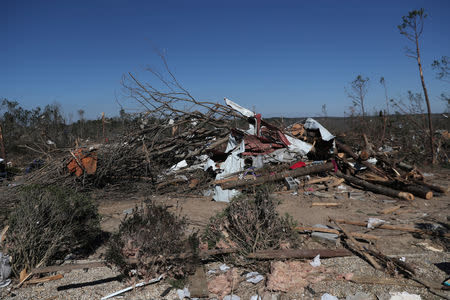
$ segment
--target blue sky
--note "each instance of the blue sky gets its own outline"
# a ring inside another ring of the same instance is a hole
[[[154,52],[155,47],[165,52],[170,66],[179,81],[198,99],[220,102],[226,97],[267,116],[283,115],[289,117],[320,116],[322,104],[326,104],[329,115],[342,116],[351,104],[343,89],[359,74],[370,77],[366,106],[369,111],[382,108],[385,102],[383,89],[379,82],[381,75],[385,78],[390,98],[404,98],[407,91],[422,92],[416,62],[403,54],[408,41],[400,35],[396,27],[410,10],[423,7],[428,12],[422,42],[424,73],[434,112],[442,112],[445,107],[439,96],[442,92],[450,92],[449,84],[438,80],[430,66],[433,60],[445,55],[450,56],[450,1],[248,1],[127,1],[123,0],[61,1],[30,1],[8,0],[0,2],[0,97],[16,100],[28,108],[55,102],[60,103],[67,115],[83,108],[88,118],[97,118],[103,110],[108,115],[117,115],[120,108],[115,99],[121,100],[125,108],[134,108],[134,104],[122,98],[120,81],[123,73],[132,72],[145,80],[145,66],[161,66],[159,58]]]

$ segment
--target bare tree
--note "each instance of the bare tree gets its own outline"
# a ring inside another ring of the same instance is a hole
[[[414,45],[413,49],[406,47],[406,56],[410,57],[416,60],[419,68],[419,73],[427,107],[428,118],[429,136],[429,145],[433,164],[436,163],[435,153],[433,139],[433,129],[431,117],[431,108],[428,94],[424,79],[420,52],[419,41],[421,36],[423,32],[424,20],[427,16],[423,8],[422,9],[410,11],[408,15],[402,17],[402,24],[397,26],[399,30],[401,35],[403,35]]]
[[[389,104],[387,90],[386,86],[385,79],[386,78],[382,77],[380,79],[380,84],[382,84],[384,88],[385,93],[386,107],[386,114],[389,115]]]
[[[353,80],[350,84],[350,90],[346,89],[347,96],[352,100],[353,106],[353,107],[361,109],[361,113],[363,117],[364,118],[366,114],[365,112],[365,108],[364,104],[366,93],[367,95],[369,78],[367,77],[365,78],[360,75],[358,75],[355,80]]]

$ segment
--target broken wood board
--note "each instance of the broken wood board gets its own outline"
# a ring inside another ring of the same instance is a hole
[[[295,227],[295,230],[302,231],[311,231],[320,232],[331,233],[339,235],[340,231],[331,228],[311,227],[307,227],[301,226],[303,227]],[[367,234],[355,232],[350,233],[353,237],[358,238],[370,240],[378,240],[379,238],[378,236]]]
[[[34,284],[42,283],[57,280],[61,279],[65,276],[62,274],[58,274],[56,275],[50,276],[41,278],[33,279],[28,280],[25,284],[25,285]]]

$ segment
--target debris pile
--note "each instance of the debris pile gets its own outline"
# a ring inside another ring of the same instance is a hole
[[[446,230],[438,230],[410,225],[392,225],[379,218],[370,218],[365,222],[330,218],[333,227],[320,224],[312,226],[298,226],[288,217],[280,217],[277,211],[277,202],[268,195],[272,193],[314,196],[329,200],[310,203],[312,207],[339,207],[344,201],[332,202],[343,194],[352,199],[360,197],[351,187],[399,199],[408,204],[417,197],[429,200],[434,196],[448,192],[448,188],[429,183],[419,169],[393,158],[390,147],[375,148],[366,135],[361,136],[362,146],[352,148],[338,139],[316,120],[310,118],[286,127],[274,125],[255,113],[226,98],[225,105],[189,100],[194,108],[187,111],[177,102],[157,102],[143,119],[139,129],[126,136],[119,142],[78,147],[58,159],[49,160],[27,175],[27,183],[66,186],[78,189],[86,189],[137,182],[146,182],[152,194],[202,195],[216,201],[229,202],[228,207],[207,223],[204,234],[200,239],[195,233],[188,236],[186,220],[171,213],[166,206],[159,206],[151,201],[133,210],[121,224],[118,232],[111,237],[106,258],[108,264],[117,266],[122,274],[147,280],[140,285],[159,281],[168,276],[179,278],[195,273],[206,281],[202,262],[231,254],[246,262],[272,260],[268,274],[255,273],[256,267],[248,271],[249,276],[239,275],[237,268],[219,267],[221,274],[211,272],[208,283],[197,288],[222,299],[235,299],[234,291],[242,284],[257,284],[271,292],[304,292],[311,285],[335,276],[320,262],[321,258],[338,257],[356,254],[368,261],[375,269],[396,276],[402,275],[431,290],[436,287],[422,280],[409,265],[398,259],[389,257],[370,246],[379,237],[363,232],[350,232],[343,224],[362,226],[369,230],[382,229],[432,235],[448,243],[450,237]],[[36,232],[41,230],[39,243],[55,244],[50,238],[58,238],[65,242],[56,248],[42,249],[43,256],[33,256],[33,262],[21,257],[17,251],[27,245],[15,236],[21,229],[17,210],[10,223],[15,228],[8,240],[14,262],[13,271],[17,277],[20,270],[47,264],[55,253],[67,246],[67,241],[43,227],[43,220],[32,220]],[[311,233],[311,237],[329,241],[335,248],[340,239],[347,249],[299,249],[299,233]],[[63,237],[72,237],[74,233],[59,224],[70,218],[67,212],[44,217],[58,223],[51,223]],[[178,293],[193,297],[196,293],[185,288]],[[23,206],[28,213],[36,207],[31,202]],[[379,214],[387,214],[403,207],[399,205]],[[338,280],[351,280],[352,276],[347,274]],[[299,259],[314,259],[309,262],[291,261]],[[116,293],[127,292],[129,287]],[[360,243],[369,240],[368,246]]]
[[[434,193],[446,193],[447,189],[427,183],[421,173],[415,167],[391,159],[389,149],[380,148],[377,152],[364,134],[364,146],[355,151],[347,145],[338,141],[330,132],[314,119],[309,118],[303,123],[295,123],[283,129],[265,121],[262,117],[230,100],[225,98],[226,106],[217,104],[202,104],[203,111],[185,112],[170,106],[165,108],[164,118],[144,118],[140,129],[125,137],[122,142],[100,145],[93,145],[89,148],[78,148],[62,159],[48,162],[43,167],[29,175],[28,182],[69,185],[85,188],[140,181],[148,182],[155,193],[187,193],[210,196],[215,200],[228,202],[244,190],[269,182],[285,182],[287,188],[297,190],[299,185],[306,186],[305,176],[315,174],[328,174],[342,179],[324,183],[326,189],[339,185],[344,180],[350,184],[373,192],[412,201],[415,196],[430,199]]]

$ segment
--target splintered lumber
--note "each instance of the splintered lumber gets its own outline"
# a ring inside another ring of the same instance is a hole
[[[62,279],[64,277],[63,274],[59,274],[55,275],[41,278],[33,279],[32,279],[26,282],[26,284],[35,284],[47,282],[55,280]]]
[[[420,229],[409,226],[391,225],[386,224],[382,224],[376,227],[377,228],[389,230],[395,230],[408,232],[423,233],[424,233],[424,231]],[[334,220],[338,223],[366,227],[367,227],[367,222],[352,221],[340,219],[336,219],[338,220]]]
[[[221,184],[222,189],[233,189],[242,187],[251,185],[250,186],[263,184],[269,182],[282,180],[286,177],[294,177],[305,176],[311,174],[319,173],[334,170],[334,165],[330,162],[320,165],[315,165],[307,167],[299,168],[292,170],[286,171],[282,171],[273,175],[269,175],[260,177],[254,180],[248,181],[243,180],[239,181],[228,182]]]
[[[320,258],[342,257],[347,256],[352,256],[353,254],[352,252],[346,249],[337,249],[333,250],[327,249],[285,249],[281,250],[262,250],[251,253],[247,255],[247,258],[260,259],[282,259],[303,258],[310,259],[320,255]]]
[[[390,207],[385,209],[379,212],[382,214],[389,214],[396,211],[402,207],[401,205],[397,205],[399,206]]]
[[[445,194],[448,193],[449,189],[449,187],[444,187],[435,185],[422,181],[416,181],[414,182],[420,185],[424,186],[434,191]]]
[[[359,159],[359,156],[353,152],[353,150],[347,145],[337,141],[338,140],[335,140],[336,146],[341,150],[354,159],[357,160]],[[361,165],[362,164],[370,170],[375,173],[381,176],[386,177],[386,174],[381,170],[376,167],[372,164],[366,161],[361,161]]]
[[[319,178],[308,180],[310,181],[305,182],[305,184],[314,184],[328,181],[334,178],[331,176],[327,176],[325,177]]]
[[[366,258],[375,269],[379,270],[383,270],[383,269],[376,261],[373,257],[368,254],[361,244],[357,241],[336,221],[334,221],[335,225],[344,233],[351,242],[353,246],[353,250],[355,251]],[[347,244],[350,246],[349,242]]]
[[[337,176],[341,177],[353,184],[366,188],[366,189],[376,193],[398,198],[410,201],[414,200],[414,196],[413,194],[392,189],[387,187],[374,184],[361,179],[359,179],[353,176],[346,175],[339,171],[338,170],[337,175]]]
[[[5,240],[6,236],[6,232],[8,231],[9,227],[9,225],[6,225],[3,229],[1,233],[0,234],[0,244]]]
[[[295,230],[302,231],[311,231],[320,232],[331,233],[339,235],[340,233],[338,230],[330,228],[312,227],[308,227],[302,226],[300,227],[295,227]],[[349,233],[354,237],[369,240],[375,240],[379,239],[379,237],[374,235],[367,234],[355,232]]]

